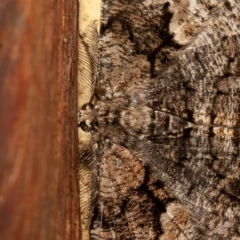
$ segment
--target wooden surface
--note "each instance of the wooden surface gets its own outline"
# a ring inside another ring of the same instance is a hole
[[[0,239],[10,240],[23,239],[79,239],[79,210],[77,180],[77,123],[76,119],[77,103],[76,91],[77,41],[77,1],[64,0],[60,1],[46,0],[2,0],[0,4],[0,135]]]

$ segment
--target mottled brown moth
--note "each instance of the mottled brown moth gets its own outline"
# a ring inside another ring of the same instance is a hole
[[[240,34],[240,1],[154,1],[110,1],[104,0],[102,6],[101,29],[99,47],[99,57],[100,61],[99,80],[103,92],[96,103],[91,102],[96,90],[96,84],[90,81],[92,88],[91,96],[78,112],[79,126],[85,131],[91,133],[91,152],[87,158],[93,166],[93,193],[89,224],[91,239],[240,239],[240,170],[240,141],[239,137],[240,117],[240,60],[239,56]]]

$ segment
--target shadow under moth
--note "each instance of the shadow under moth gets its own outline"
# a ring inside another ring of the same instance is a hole
[[[89,57],[89,75],[86,79],[87,88],[89,93],[86,102],[78,112],[79,127],[90,134],[90,146],[81,160],[87,162],[91,170],[91,202],[88,210],[90,239],[158,239],[162,240],[173,239],[216,239],[240,239],[240,70],[240,2],[236,0],[223,1],[171,0],[135,0],[131,1],[121,0],[103,0],[99,46],[99,71],[96,70],[96,57]],[[96,33],[92,38],[91,31],[87,38],[90,43],[83,43],[89,55],[96,53],[96,44],[91,54],[91,43],[96,40]],[[102,92],[97,94],[95,77],[97,73]],[[95,104],[93,101],[94,95],[100,95]]]

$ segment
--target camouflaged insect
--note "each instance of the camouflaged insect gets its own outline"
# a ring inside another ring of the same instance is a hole
[[[93,181],[97,182],[93,189],[95,196],[92,207],[90,226],[91,239],[217,239],[240,239],[240,128],[240,60],[239,56],[240,38],[240,6],[239,1],[138,1],[106,1],[102,2],[101,37],[99,50],[100,56],[100,69],[99,78],[103,93],[100,100],[95,104],[90,101],[85,104],[79,112],[79,124],[82,129],[91,133],[91,158],[95,165]]]

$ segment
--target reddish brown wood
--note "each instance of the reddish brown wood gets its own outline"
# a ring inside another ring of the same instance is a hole
[[[76,98],[77,32],[77,0],[63,0],[59,1],[51,0],[1,0],[0,5],[0,136],[0,239],[10,240],[43,239],[79,239],[79,212],[77,178],[77,124],[76,117],[77,105]]]

